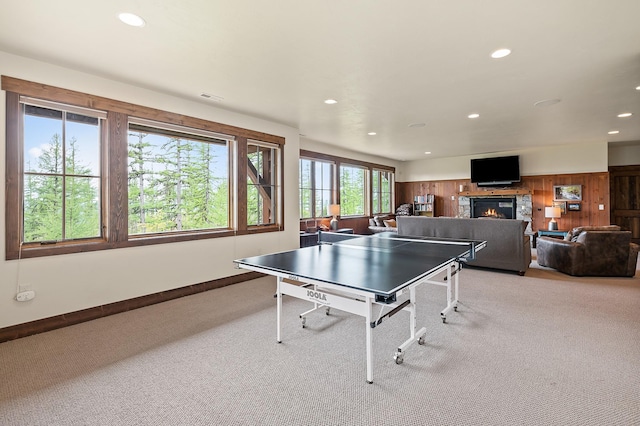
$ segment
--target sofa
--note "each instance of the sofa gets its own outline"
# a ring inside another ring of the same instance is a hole
[[[445,238],[482,240],[487,242],[486,247],[478,252],[475,259],[467,263],[471,266],[518,272],[521,276],[525,274],[531,262],[530,236],[525,234],[528,223],[525,221],[514,219],[480,218],[461,218],[410,216],[405,217],[397,217],[398,235],[417,236],[425,236]]]
[[[368,228],[372,233],[391,232],[397,232],[396,219],[392,216],[375,216],[369,219],[369,224]]]
[[[621,231],[619,226],[612,225],[608,226],[587,226],[575,228],[568,233],[563,240],[546,237],[537,238],[537,261],[539,265],[552,268],[572,276],[610,276],[631,277],[635,275],[639,246],[631,241],[631,231]]]

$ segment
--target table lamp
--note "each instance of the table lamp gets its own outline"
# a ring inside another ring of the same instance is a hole
[[[548,230],[557,230],[558,228],[557,223],[555,219],[561,217],[561,211],[560,207],[545,207],[545,217],[547,218],[551,218],[548,225]]]
[[[330,205],[329,206],[329,214],[333,216],[332,220],[330,222],[330,229],[333,230],[337,230],[338,228],[338,223],[337,216],[340,215],[340,205],[338,204],[332,204]]]

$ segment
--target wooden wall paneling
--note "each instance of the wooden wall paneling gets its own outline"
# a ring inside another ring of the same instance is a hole
[[[552,205],[554,196],[554,185],[582,185],[582,192],[583,198],[580,211],[567,211],[558,221],[559,229],[570,229],[574,227],[586,225],[606,225],[610,223],[611,215],[607,207],[603,212],[598,209],[599,204],[608,205],[610,196],[609,181],[609,173],[605,172],[597,173],[584,173],[528,176],[523,176],[518,188],[529,189],[532,193],[532,230],[546,229],[549,221],[544,215],[544,207]],[[490,189],[479,188],[468,180],[448,180],[442,181],[397,182],[396,204],[413,203],[413,196],[431,193],[436,196],[436,206],[435,215],[455,217],[458,213],[459,188],[462,184],[467,191],[476,192],[489,191]],[[632,192],[640,207],[640,168],[639,168],[637,184]],[[639,210],[637,230],[640,237],[640,212]],[[451,201],[451,195],[456,199]]]

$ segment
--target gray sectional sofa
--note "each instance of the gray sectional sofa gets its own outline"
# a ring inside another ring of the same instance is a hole
[[[478,218],[460,218],[411,216],[397,217],[398,235],[406,235],[483,240],[488,242],[486,247],[478,252],[475,260],[469,262],[469,266],[473,266],[519,272],[523,276],[531,263],[530,237],[524,233],[528,223],[522,220],[510,219]]]

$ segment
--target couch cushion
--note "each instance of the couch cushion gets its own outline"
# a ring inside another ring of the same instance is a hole
[[[565,237],[564,240],[568,241],[577,242],[578,238],[582,232],[587,231],[620,231],[620,227],[616,225],[604,225],[600,226],[584,226],[576,227],[569,231]]]

